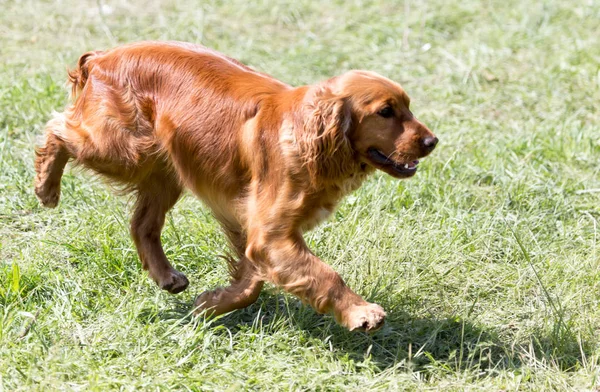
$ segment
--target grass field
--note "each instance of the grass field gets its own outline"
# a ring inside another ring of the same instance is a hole
[[[600,2],[596,1],[365,1],[211,1],[78,1],[0,0],[0,390],[370,390],[600,390]],[[33,195],[33,146],[52,110],[62,110],[67,101],[65,71],[83,52],[143,39],[172,39],[202,43],[294,85],[311,83],[353,68],[372,69],[401,83],[412,98],[411,110],[440,137],[441,142],[413,179],[398,182],[379,173],[343,202],[334,217],[306,236],[312,249],[335,268],[358,293],[386,308],[389,317],[385,328],[372,336],[350,333],[274,287],[267,287],[255,305],[215,320],[195,319],[188,314],[196,294],[227,282],[226,264],[221,259],[226,243],[209,211],[188,194],[169,215],[163,236],[167,257],[192,280],[189,290],[175,297],[159,290],[141,269],[128,229],[132,198],[117,196],[100,179],[76,169],[65,172],[61,204],[55,211],[42,209]]]

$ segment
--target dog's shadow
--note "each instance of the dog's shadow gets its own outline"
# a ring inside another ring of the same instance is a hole
[[[370,361],[382,372],[391,368],[425,371],[432,366],[439,366],[447,370],[458,371],[468,369],[519,368],[522,364],[522,352],[515,348],[515,343],[511,338],[514,326],[509,325],[492,328],[470,321],[473,317],[415,317],[397,307],[389,309],[385,327],[371,335],[358,332],[350,332],[339,326],[331,316],[319,315],[296,299],[274,292],[264,291],[256,303],[244,309],[211,320],[206,327],[217,329],[227,329],[231,335],[262,332],[276,334],[279,329],[292,328],[304,333],[318,344],[324,345],[343,361],[350,359],[356,362]],[[537,357],[554,361],[562,370],[568,370],[582,363],[582,357],[591,353],[591,346],[585,342],[578,341],[574,335],[566,333],[558,337],[545,335],[540,331],[528,337]],[[194,318],[189,315],[190,303],[174,301],[172,309],[155,313],[150,318],[140,315],[145,322],[151,322],[156,319],[177,319],[183,322],[192,322]]]

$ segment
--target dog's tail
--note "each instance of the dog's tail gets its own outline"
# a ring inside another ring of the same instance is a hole
[[[91,51],[84,54],[79,58],[78,63],[76,68],[68,71],[68,78],[71,85],[71,98],[74,100],[78,95],[86,84],[92,64],[90,63],[94,58],[103,53],[102,51]]]

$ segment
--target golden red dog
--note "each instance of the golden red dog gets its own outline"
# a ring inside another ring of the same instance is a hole
[[[231,286],[202,293],[196,300],[197,309],[219,314],[247,306],[256,300],[265,280],[274,283],[309,303],[320,313],[332,312],[339,323],[349,329],[377,330],[387,315],[379,305],[367,302],[348,288],[340,276],[308,249],[301,235],[330,214],[342,197],[358,187],[377,168],[399,179],[415,175],[419,158],[430,154],[438,140],[409,110],[409,98],[399,85],[372,72],[351,71],[318,84],[294,88],[214,51],[194,44],[145,42],[120,47],[104,52],[90,52],[83,55],[69,77],[73,90],[73,103],[47,123],[44,144],[36,150],[35,192],[43,205],[53,207],[58,204],[63,169],[69,159],[106,176],[137,194],[137,201],[130,228],[143,266],[160,287],[172,293],[182,292],[189,284],[187,278],[171,266],[162,249],[160,236],[166,214],[187,187],[208,205],[222,226],[239,260],[231,262]]]

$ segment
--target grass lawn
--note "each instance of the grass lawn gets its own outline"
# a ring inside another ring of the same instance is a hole
[[[216,1],[0,0],[0,391],[97,390],[468,390],[600,390],[600,1],[513,1],[437,0],[373,1]],[[423,161],[416,177],[400,182],[379,173],[342,203],[333,217],[305,237],[314,251],[333,266],[360,295],[385,307],[389,316],[385,327],[373,336],[349,332],[272,286],[264,290],[256,305],[208,322],[188,315],[196,294],[226,282],[225,241],[209,211],[190,195],[185,196],[168,216],[163,238],[168,258],[191,279],[190,289],[176,297],[161,291],[142,271],[128,231],[132,197],[116,196],[102,180],[78,169],[66,169],[60,206],[52,211],[41,208],[33,194],[33,147],[53,109],[61,111],[67,101],[65,70],[85,51],[143,39],[174,39],[205,44],[294,85],[312,83],[354,68],[374,70],[401,83],[412,98],[411,110],[442,140],[434,153]]]

